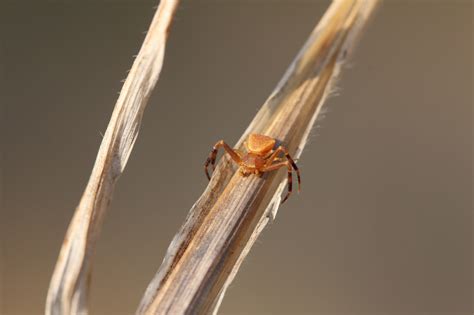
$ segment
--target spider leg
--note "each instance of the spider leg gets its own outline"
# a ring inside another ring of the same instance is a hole
[[[285,155],[287,159],[291,164],[291,165],[297,174],[298,188],[298,192],[302,191],[301,190],[301,178],[299,170],[296,164],[292,158],[288,153],[289,152],[285,152]]]
[[[267,167],[271,166],[274,161],[279,161],[282,159],[278,157],[279,152],[283,152],[284,153],[286,158],[289,162],[297,174],[298,186],[298,192],[300,192],[301,180],[301,178],[299,170],[295,162],[290,155],[285,147],[281,146],[279,146],[273,153],[273,154],[268,157],[266,167]]]
[[[210,180],[210,176],[208,171],[208,167],[210,163],[211,164],[214,171],[215,167],[216,159],[219,148],[223,147],[225,151],[229,154],[233,161],[240,165],[241,161],[241,157],[238,152],[233,149],[222,140],[220,140],[215,144],[208,157],[205,163],[204,167],[207,178]]]
[[[281,162],[270,165],[266,167],[262,170],[262,172],[273,171],[271,170],[276,170],[282,167],[287,167],[288,180],[287,183],[288,187],[288,191],[285,197],[281,202],[282,205],[288,198],[292,192],[292,166],[290,162],[288,161],[283,161],[285,162]]]

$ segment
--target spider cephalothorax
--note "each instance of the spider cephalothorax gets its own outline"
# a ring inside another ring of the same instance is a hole
[[[287,200],[292,191],[292,170],[296,170],[298,182],[298,192],[300,189],[300,174],[298,168],[285,147],[280,145],[275,149],[276,139],[263,135],[255,134],[250,134],[248,140],[244,143],[247,150],[247,154],[243,154],[238,151],[233,149],[222,140],[215,144],[205,163],[205,173],[210,180],[208,169],[209,164],[215,167],[217,153],[219,148],[223,147],[235,163],[239,164],[239,171],[243,176],[247,176],[251,174],[260,175],[265,172],[276,170],[282,167],[287,167],[288,173],[288,193],[282,201],[282,203]],[[278,156],[282,152],[286,158],[286,160]]]

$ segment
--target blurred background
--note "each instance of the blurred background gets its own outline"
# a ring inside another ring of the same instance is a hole
[[[472,314],[472,207],[473,3],[469,1],[399,1],[384,1],[338,82],[338,94],[328,99],[326,117],[319,121],[299,162],[303,180],[302,193],[291,197],[258,240],[226,295],[220,314],[230,315],[253,314]],[[86,184],[121,85],[143,39],[154,12],[155,1],[102,1],[74,3],[67,1],[2,1],[0,12],[1,42],[0,46],[2,163],[1,168],[1,274],[0,313],[7,315],[42,314],[50,277],[67,227]],[[211,147],[219,138],[235,144],[328,6],[329,1],[208,1],[183,1],[173,25],[162,74],[145,113],[141,132],[123,176],[119,181],[97,248],[91,292],[91,315],[133,314],[145,289],[160,264],[169,243],[191,207],[208,183],[201,167]]]

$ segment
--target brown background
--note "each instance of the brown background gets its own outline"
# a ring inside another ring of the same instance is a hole
[[[300,161],[303,179],[302,193],[291,198],[254,247],[224,300],[220,314],[472,314],[472,141],[473,33],[471,1],[386,1],[371,24],[338,84],[338,96],[328,100],[328,113],[312,133],[311,140]],[[66,227],[85,186],[121,84],[140,45],[153,14],[153,1],[99,1],[76,4],[58,1],[26,2],[3,2],[1,13],[1,62],[2,206],[1,229],[2,237],[0,313],[8,315],[42,314],[49,280]],[[185,1],[180,7],[171,35],[162,76],[146,111],[140,136],[118,187],[99,242],[93,275],[91,314],[131,314],[162,259],[169,242],[207,183],[201,166],[212,144],[222,138],[234,144],[269,94],[327,6],[329,1],[233,1]]]

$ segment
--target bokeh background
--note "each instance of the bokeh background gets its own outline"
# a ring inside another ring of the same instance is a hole
[[[318,122],[300,162],[303,180],[302,194],[292,196],[257,242],[226,295],[220,314],[230,315],[305,314],[472,314],[472,209],[473,5],[471,1],[393,1],[382,4],[338,83],[338,95],[329,99],[326,117]],[[2,1],[0,13],[1,39],[1,112],[2,156],[0,313],[7,315],[42,314],[49,281],[66,228],[87,181],[123,79],[137,53],[154,12],[154,1],[88,1],[77,3],[66,1]],[[91,315],[133,314],[147,285],[160,264],[168,244],[207,183],[201,167],[212,144],[220,138],[235,144],[327,7],[330,1],[185,1],[178,10],[166,54],[163,72],[145,114],[141,131],[125,172],[118,184],[97,249],[91,292]]]

